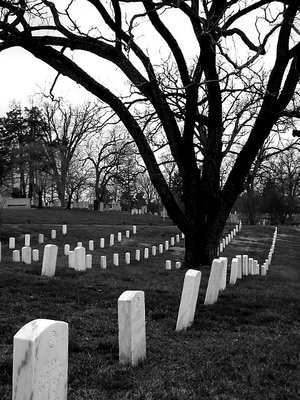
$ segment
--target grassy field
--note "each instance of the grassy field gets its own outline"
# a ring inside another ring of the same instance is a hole
[[[0,234],[2,245],[2,259],[0,269],[0,400],[11,400],[13,335],[26,323],[39,317],[65,321],[69,324],[69,365],[68,400],[162,399],[175,400],[197,399],[202,400],[300,400],[300,229],[278,226],[278,238],[272,265],[266,277],[258,276],[245,277],[221,293],[218,302],[212,306],[203,306],[210,266],[201,267],[202,277],[194,324],[187,331],[175,333],[176,322],[185,270],[165,270],[165,260],[182,261],[184,243],[182,239],[171,250],[125,266],[124,253],[129,250],[133,256],[135,250],[162,243],[179,232],[170,220],[152,216],[133,216],[123,213],[101,213],[75,210],[53,210],[6,211]],[[147,359],[137,367],[121,367],[118,363],[117,299],[126,290],[141,290],[145,291],[146,313]],[[41,277],[41,261],[30,264],[13,263],[8,241],[9,236],[15,236],[18,250],[23,246],[25,233],[31,233],[33,248],[44,249],[37,243],[38,233],[45,233],[46,243],[56,243],[59,247],[56,277],[51,278]],[[222,254],[230,259],[237,254],[247,254],[262,263],[267,256],[271,245],[274,227],[257,227],[243,226],[241,231]],[[92,270],[79,273],[67,268],[67,260],[63,253],[63,245],[68,242],[73,248],[79,240],[85,247],[92,238],[95,242]],[[108,241],[109,233],[123,232],[123,240],[111,248],[99,249],[99,241],[102,236]],[[106,270],[100,269],[99,260],[101,255],[107,255],[108,266]],[[112,267],[112,255],[117,251],[120,257],[120,267]],[[124,239],[126,229],[132,231],[132,225],[137,225],[137,235]],[[61,235],[61,226],[65,222],[68,226],[68,235]],[[57,229],[57,240],[50,240],[50,229]]]

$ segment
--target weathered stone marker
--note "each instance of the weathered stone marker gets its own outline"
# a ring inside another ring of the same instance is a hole
[[[110,246],[112,246],[114,245],[114,234],[110,234],[110,244],[109,242]]]
[[[152,256],[156,256],[156,252],[157,250],[156,246],[152,246]]]
[[[126,291],[118,298],[118,316],[119,338],[119,361],[121,365],[131,365],[135,366],[146,357],[146,342],[145,319],[145,312],[144,291]]]
[[[237,279],[241,279],[242,277],[242,256],[240,255],[236,255],[236,257],[234,258],[238,259],[238,264]]]
[[[135,235],[137,233],[137,229],[136,225],[133,225],[132,230],[133,234]]]
[[[165,267],[166,270],[171,270],[171,260],[166,260]]]
[[[39,250],[37,249],[33,249],[32,252],[32,257],[33,261],[39,261]]]
[[[86,265],[86,269],[91,269],[92,267],[92,254],[86,254],[85,265]]]
[[[149,258],[149,248],[145,248],[144,251],[144,257],[145,259]]]
[[[86,251],[85,247],[79,246],[78,246],[74,249],[75,257],[75,270],[78,271],[85,271],[86,269]]]
[[[254,275],[253,260],[254,262],[253,258],[249,258],[248,261],[248,269],[249,275]]]
[[[100,240],[100,248],[104,248],[105,246],[105,240],[106,239],[102,238]]]
[[[175,261],[175,269],[180,269],[181,267],[181,262],[177,261],[176,263]]]
[[[70,250],[68,254],[68,264],[69,268],[75,269],[75,252]]]
[[[140,261],[140,251],[138,248],[135,252],[135,259],[138,261]]]
[[[113,265],[115,266],[119,266],[119,255],[120,254],[116,253],[114,254],[113,255]]]
[[[30,245],[30,234],[25,234],[25,246],[29,247]]]
[[[55,275],[58,248],[56,245],[52,244],[47,244],[44,249],[43,259],[42,266],[42,270],[41,275],[51,277]]]
[[[56,239],[56,230],[51,230],[51,239]]]
[[[178,315],[176,327],[176,331],[187,329],[191,325],[193,321],[196,308],[199,290],[201,278],[201,272],[196,270],[191,269],[186,272],[185,276]]]
[[[211,305],[213,304],[217,301],[219,293],[221,280],[223,273],[224,266],[224,262],[222,260],[218,259],[214,259],[212,265],[209,278],[205,299],[204,301],[204,305]]]
[[[65,244],[64,247],[64,255],[68,255],[70,251],[70,245],[69,244]]]
[[[238,265],[239,263],[237,258],[233,258],[231,263],[230,276],[229,284],[235,284],[237,279],[238,269]]]
[[[94,241],[93,240],[89,240],[88,245],[89,251],[94,251]]]
[[[9,240],[9,249],[15,249],[15,237],[10,237]]]
[[[12,400],[67,400],[68,360],[68,325],[66,322],[43,319],[37,319],[30,322],[24,326],[15,334],[13,342],[13,377]]]
[[[159,247],[159,253],[162,254],[163,252],[163,244],[159,244],[158,249]]]
[[[62,225],[62,234],[65,234],[63,235],[67,234],[67,225]]]
[[[125,254],[125,262],[126,264],[130,264],[130,254],[131,253],[127,252]]]
[[[39,234],[38,239],[38,243],[40,244],[44,243],[44,234]]]
[[[220,286],[220,290],[224,290],[226,289],[227,275],[228,260],[227,257],[220,257],[220,259],[223,263],[224,264],[222,277],[221,279]]]
[[[21,254],[21,258],[22,262],[24,262],[26,264],[31,264],[31,247],[27,246],[23,246],[25,247],[22,247]]]
[[[20,251],[18,250],[13,250],[12,254],[13,256],[13,261],[16,262],[20,262]]]
[[[101,269],[106,269],[107,267],[107,261],[106,256],[101,256],[100,259],[100,265]]]
[[[248,255],[243,255],[242,258],[242,274],[246,276],[248,276],[248,271],[249,273],[248,268],[249,268],[248,265]]]

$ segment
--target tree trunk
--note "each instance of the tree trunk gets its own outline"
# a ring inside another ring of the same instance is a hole
[[[39,190],[38,192],[37,190],[38,200],[38,208],[43,208],[43,191]]]

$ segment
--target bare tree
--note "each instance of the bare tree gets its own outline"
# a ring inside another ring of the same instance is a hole
[[[60,103],[44,103],[44,109],[45,117],[48,125],[48,129],[43,138],[46,149],[46,153],[56,186],[59,199],[62,207],[66,207],[66,188],[69,169],[74,156],[80,144],[90,136],[98,133],[99,121],[99,107],[88,102],[81,107],[75,107],[70,105],[64,106]]]
[[[87,21],[73,16],[79,3],[70,1],[65,10],[59,2],[17,0],[13,2],[1,0],[0,51],[16,46],[20,46],[51,66],[60,73],[72,79],[113,109],[135,141],[153,182],[171,218],[185,234],[186,253],[185,258],[187,266],[197,268],[200,263],[210,263],[215,256],[220,238],[229,213],[237,197],[243,189],[245,180],[258,153],[279,119],[286,111],[293,117],[292,101],[300,77],[299,1],[273,0],[218,0],[164,1],[158,2],[151,0],[134,1],[134,12],[130,2],[86,0],[81,2],[82,11],[80,15],[84,18],[84,5],[93,6],[95,18],[87,28]],[[259,109],[243,135],[243,144],[222,186],[220,176],[224,157],[223,150],[224,143],[230,143],[230,131],[232,124],[227,125],[224,113],[233,103],[232,93],[245,93],[254,88]],[[152,140],[143,117],[147,118],[155,114],[165,138],[162,142],[167,143],[182,180],[183,194],[183,205],[178,203],[166,181],[153,151]],[[115,65],[131,83],[131,97],[129,102],[81,67],[78,58],[71,56],[78,51],[88,52]],[[149,50],[153,41],[153,32],[159,35],[168,62],[173,64],[176,72],[173,76],[172,84],[165,85],[164,63],[158,63]],[[273,66],[266,74],[265,85],[254,77],[262,73],[262,66],[270,51],[274,58]],[[245,89],[242,77],[251,76],[251,87]],[[183,37],[182,30],[191,32],[188,38]],[[177,20],[184,16],[184,29]],[[186,54],[186,47],[193,51],[192,56]],[[176,20],[167,19],[174,14]],[[141,32],[145,36],[140,40]]]

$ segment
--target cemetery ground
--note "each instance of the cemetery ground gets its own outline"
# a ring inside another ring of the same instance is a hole
[[[43,318],[65,321],[69,324],[68,400],[162,399],[237,400],[295,400],[300,398],[300,228],[279,226],[274,256],[266,276],[246,276],[220,293],[217,303],[211,306],[203,305],[210,270],[210,266],[201,266],[202,276],[195,318],[191,327],[185,331],[175,332],[176,323],[185,270],[174,268],[175,261],[183,261],[184,238],[168,251],[152,256],[150,247],[162,243],[179,232],[170,220],[152,216],[133,216],[123,213],[104,213],[74,210],[53,210],[5,210],[1,229],[2,257],[0,269],[0,400],[10,400],[12,396],[13,337],[20,328],[34,319]],[[145,361],[135,367],[119,366],[117,299],[126,290],[143,290],[145,295],[147,355]],[[267,257],[272,240],[274,226],[244,226],[221,255],[228,258],[229,267],[233,256],[247,254],[262,263]],[[74,248],[79,240],[87,249],[89,240],[94,240],[94,251],[87,251],[93,255],[93,267],[85,272],[79,272],[69,268],[63,249],[65,242]],[[27,264],[12,261],[12,250],[8,248],[8,238],[15,236],[17,250],[24,246],[24,235],[30,233],[32,248],[40,249],[40,260]],[[56,273],[52,278],[41,276],[42,249],[47,242],[59,245]],[[100,269],[100,255],[107,255],[107,269]],[[112,266],[113,253],[119,253],[120,266]],[[115,233],[115,246],[109,246],[108,242],[110,233]],[[125,265],[124,253],[131,252],[131,264]],[[141,249],[141,261],[134,261],[135,249]],[[45,234],[45,244],[38,244],[38,233]],[[172,261],[172,270],[166,270],[164,264],[167,259]],[[149,259],[144,259],[143,251],[146,246],[150,249]],[[57,229],[57,239],[50,239],[51,229]],[[67,223],[67,235],[62,235],[60,226]],[[99,242],[101,237],[105,238],[105,248],[100,249]],[[132,224],[138,226],[136,235],[132,234]],[[122,241],[118,243],[116,235],[122,231]],[[130,230],[130,238],[125,237],[125,230]]]

